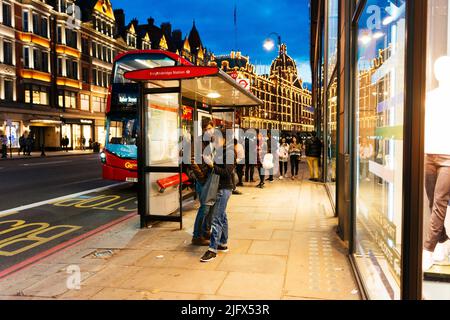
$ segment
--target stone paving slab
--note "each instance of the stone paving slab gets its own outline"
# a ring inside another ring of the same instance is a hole
[[[185,293],[214,294],[221,285],[227,274],[226,272],[220,271],[197,270],[193,270],[178,268],[146,268],[141,271],[141,276],[131,277],[119,287],[124,288],[144,290],[155,290],[172,292]]]
[[[230,253],[226,255],[222,261],[218,266],[217,270],[221,270],[231,272],[237,272],[242,271],[258,273],[271,274],[284,274],[286,265],[286,257],[270,255],[239,254]]]
[[[283,288],[284,278],[284,274],[266,274],[247,272],[230,272],[218,292],[218,295],[233,296],[250,299],[261,300],[280,300]]]
[[[96,300],[198,300],[201,296],[198,294],[178,293],[174,292],[163,292],[156,290],[150,291],[140,290],[136,290],[113,288],[104,288],[89,299]]]

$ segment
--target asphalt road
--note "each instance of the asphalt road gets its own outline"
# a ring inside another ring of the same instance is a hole
[[[74,156],[43,158],[34,158],[22,160],[14,160],[0,161],[0,211],[2,211],[71,194],[106,186],[116,184],[117,182],[102,180],[101,173],[101,164],[98,155],[83,155],[81,156]]]
[[[136,187],[132,184],[101,180],[101,165],[97,154],[80,156],[59,157],[1,161],[0,166],[0,279],[5,277],[42,259],[79,242],[137,214],[137,206]]]

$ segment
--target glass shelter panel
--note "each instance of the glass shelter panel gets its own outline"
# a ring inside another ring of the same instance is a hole
[[[148,194],[147,201],[148,214],[163,216],[175,213],[180,210],[180,183],[179,156],[181,151],[180,136],[181,132],[179,118],[179,103],[180,101],[178,93],[168,93],[164,94],[152,94],[146,95],[145,122],[146,123],[145,130],[146,155],[145,164],[150,170],[146,175],[146,181]]]

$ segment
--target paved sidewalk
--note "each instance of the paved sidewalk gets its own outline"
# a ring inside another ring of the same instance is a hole
[[[93,150],[87,150],[83,151],[79,150],[70,150],[69,152],[63,151],[46,151],[45,154],[47,156],[43,157],[41,155],[41,151],[36,151],[32,152],[31,156],[18,155],[18,152],[16,151],[13,152],[13,158],[10,158],[10,154],[8,150],[8,158],[4,159],[0,159],[0,161],[13,160],[23,159],[52,157],[71,156],[84,155],[93,154]]]
[[[205,249],[190,245],[192,227],[196,211],[194,206],[185,214],[185,229],[180,231],[176,223],[163,223],[146,230],[138,230],[139,218],[135,217],[103,234],[49,258],[0,281],[0,299],[192,299],[196,300],[211,299],[229,300],[234,299],[360,299],[346,255],[346,251],[334,231],[338,220],[334,218],[324,185],[305,182],[286,180],[268,184],[263,191],[252,186],[240,189],[245,194],[231,197],[228,212],[230,227],[230,252],[219,256],[215,261],[205,264],[198,262]],[[70,275],[67,271],[69,266],[81,270],[81,290],[69,290],[67,284]]]

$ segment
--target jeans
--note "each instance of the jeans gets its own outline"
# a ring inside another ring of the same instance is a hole
[[[209,250],[213,252],[217,252],[218,246],[226,246],[228,242],[228,221],[226,211],[227,205],[230,198],[232,194],[232,190],[224,189],[220,189],[218,192],[216,203],[212,209],[212,230],[210,242]]]
[[[249,182],[254,180],[254,176],[255,166],[254,164],[246,164],[245,169],[245,176],[246,182]]]
[[[425,186],[431,212],[430,223],[424,244],[424,248],[429,251],[434,252],[437,244],[446,242],[449,238],[444,225],[448,206],[450,198],[450,156],[446,155],[426,155]]]
[[[283,176],[287,174],[288,166],[288,162],[286,162],[280,161],[279,164],[280,170],[279,168],[280,172],[280,176]]]
[[[307,162],[309,167],[310,173],[310,178],[315,179],[319,179],[319,158],[317,157],[307,157]]]
[[[193,236],[195,238],[199,238],[205,235],[210,229],[211,223],[210,206],[200,203],[200,206],[198,210],[194,225]],[[200,199],[200,196],[203,190],[204,186],[198,182],[196,182],[196,191]]]
[[[242,184],[243,182],[244,168],[244,164],[237,164],[236,169],[236,171],[238,176],[239,182],[237,183]]]
[[[291,173],[292,177],[294,177],[298,175],[299,169],[299,155],[292,155],[291,157],[290,155],[291,165]]]
[[[265,170],[262,165],[263,164],[258,164],[257,167],[258,172],[260,181],[260,184],[264,184],[265,182]]]

